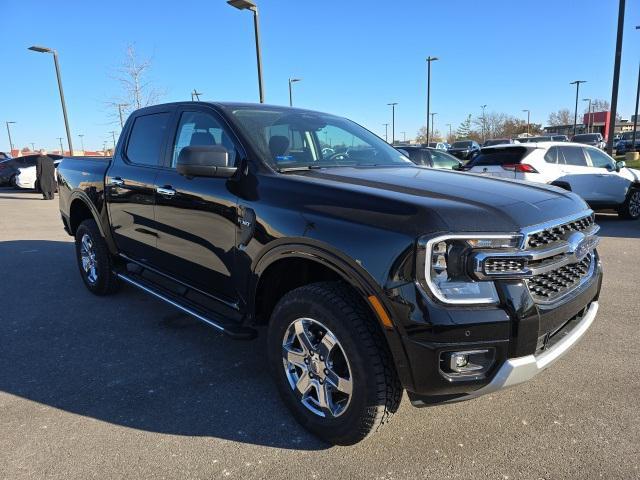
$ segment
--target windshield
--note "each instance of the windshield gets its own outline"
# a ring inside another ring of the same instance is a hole
[[[464,148],[473,146],[471,141],[460,141],[458,142],[454,142],[452,146],[452,148]]]
[[[277,169],[304,167],[357,166],[409,166],[413,163],[405,156],[377,136],[360,126],[346,119],[316,112],[300,111],[286,108],[246,106],[234,108],[231,113],[254,147],[269,164]]]

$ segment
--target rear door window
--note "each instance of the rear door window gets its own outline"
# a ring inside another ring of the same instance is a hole
[[[523,147],[510,147],[508,148],[489,148],[481,150],[480,154],[470,163],[474,166],[495,166],[493,165],[501,166],[507,164],[515,164],[520,163],[527,154],[527,149]]]
[[[583,147],[569,146],[563,146],[559,148],[559,153],[564,157],[564,161],[567,165],[587,167],[587,162]]]
[[[160,166],[163,162],[163,153],[162,148],[166,139],[167,127],[168,129],[171,114],[167,112],[158,113],[140,116],[136,118],[132,127],[126,150],[126,157],[130,162],[141,165],[154,166]]]
[[[444,153],[436,151],[430,152],[432,159],[433,167],[438,168],[452,169],[460,165],[460,162],[456,158]]]
[[[418,165],[424,165],[429,163],[425,161],[422,149],[410,148],[408,148],[404,150],[408,155],[412,162]]]

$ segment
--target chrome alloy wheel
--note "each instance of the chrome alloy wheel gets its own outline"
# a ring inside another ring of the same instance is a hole
[[[86,233],[82,236],[80,250],[82,267],[88,280],[91,284],[95,284],[98,278],[96,266],[96,257],[93,242],[89,234]]]
[[[640,190],[634,190],[631,194],[628,207],[630,216],[636,219],[640,214]]]
[[[345,412],[350,402],[352,394],[352,377],[349,362],[339,342],[333,333],[321,323],[309,318],[300,318],[293,321],[286,330],[282,345],[283,366],[287,380],[301,402],[308,410],[321,417],[335,418]]]

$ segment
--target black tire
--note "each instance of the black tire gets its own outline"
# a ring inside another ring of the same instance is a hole
[[[640,189],[636,188],[632,188],[629,192],[625,201],[618,210],[618,213],[620,217],[631,220],[637,220],[640,216]]]
[[[268,359],[271,372],[280,394],[294,416],[302,426],[328,443],[342,445],[350,445],[359,442],[388,422],[399,407],[403,391],[396,372],[388,346],[376,321],[358,295],[347,285],[341,282],[320,282],[298,288],[286,294],[277,304],[271,316],[268,332]],[[348,403],[340,415],[322,417],[307,408],[288,379],[283,360],[283,341],[293,322],[302,318],[310,318],[323,324],[337,340],[350,368],[351,392]]]
[[[96,223],[93,219],[86,219],[78,227],[75,234],[75,245],[76,257],[80,273],[84,283],[88,290],[97,295],[106,295],[114,293],[118,287],[118,282],[113,270],[114,264],[112,257]],[[91,243],[93,254],[92,264],[95,272],[95,278],[84,268],[83,263],[82,246],[83,238],[88,238]]]
[[[9,184],[12,188],[17,189],[19,188],[16,183],[16,176],[15,174],[11,176],[9,180]]]

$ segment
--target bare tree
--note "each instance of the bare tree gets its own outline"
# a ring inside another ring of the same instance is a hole
[[[573,125],[573,117],[572,112],[568,109],[564,108],[559,110],[555,112],[550,113],[548,119],[548,126]]]
[[[426,126],[421,126],[423,127],[420,127],[416,134],[416,138],[415,139],[416,143],[426,143],[427,141],[427,131]]]
[[[484,118],[480,117],[475,118],[473,122],[481,132],[484,124],[484,129],[486,138],[498,138],[503,136],[504,125],[509,117],[507,114],[498,112],[492,112],[485,114]]]
[[[121,94],[105,103],[114,110],[110,116],[115,120],[119,121],[119,107],[124,113],[128,113],[133,110],[156,104],[166,93],[164,90],[154,86],[148,75],[152,67],[152,58],[140,58],[137,53],[133,44],[129,44],[126,49],[125,58],[121,65],[117,67],[111,77],[119,82],[121,89]]]
[[[610,104],[607,100],[599,99],[594,99],[591,103],[591,110],[592,112],[596,112],[609,111],[610,109]],[[584,113],[588,113],[588,106],[586,103],[585,106]]]

